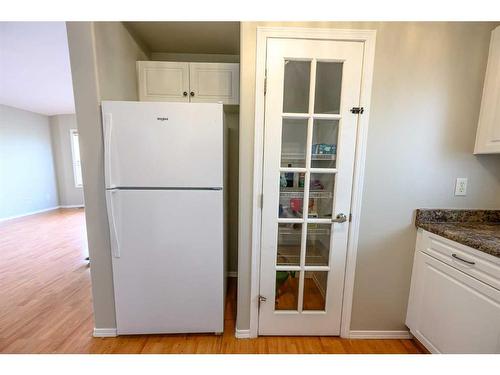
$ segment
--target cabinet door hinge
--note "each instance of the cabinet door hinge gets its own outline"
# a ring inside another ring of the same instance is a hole
[[[363,114],[364,110],[364,108],[362,107],[354,107],[350,109],[351,113],[356,114]]]
[[[262,193],[260,196],[260,200],[259,205],[260,203],[260,208],[263,209],[263,199],[264,195]]]
[[[349,214],[349,220],[347,221],[352,222],[352,214]]]
[[[267,91],[267,76],[265,76],[264,81],[264,95],[266,95]]]

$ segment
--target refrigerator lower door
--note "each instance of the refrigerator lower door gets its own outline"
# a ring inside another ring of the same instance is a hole
[[[107,190],[107,202],[111,233],[113,274],[118,334],[188,333],[193,332],[223,332],[224,293],[223,220],[223,190]]]

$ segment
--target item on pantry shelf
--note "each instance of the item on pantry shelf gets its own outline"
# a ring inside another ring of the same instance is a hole
[[[304,172],[300,172],[299,175],[298,183],[298,187],[303,188],[305,184],[305,174]]]
[[[335,154],[336,152],[336,145],[334,144],[327,144],[322,143],[318,144],[314,144],[312,147],[312,153],[315,154]]]
[[[324,187],[320,180],[316,179],[310,181],[310,190],[324,190]]]
[[[284,174],[287,182],[287,186],[285,187],[293,187],[294,177],[294,173],[292,172],[288,172]],[[292,164],[288,164],[288,167],[291,168],[292,166]]]
[[[301,212],[302,210],[303,202],[302,198],[291,198],[290,201],[290,207],[293,212]]]
[[[287,180],[285,176],[286,175],[282,173],[280,176],[280,187],[287,187]]]

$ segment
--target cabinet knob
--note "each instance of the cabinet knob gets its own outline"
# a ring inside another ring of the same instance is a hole
[[[191,97],[195,96],[195,95],[194,91],[191,91],[190,94],[190,96],[193,96]]]
[[[188,94],[185,90],[183,93],[183,96],[187,96]]]

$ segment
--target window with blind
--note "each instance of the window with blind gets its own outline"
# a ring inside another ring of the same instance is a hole
[[[78,131],[75,129],[71,129],[70,132],[72,155],[73,172],[75,187],[83,187],[83,182],[81,168],[80,151],[79,146]]]

